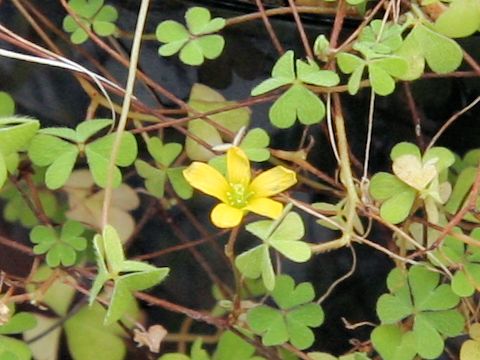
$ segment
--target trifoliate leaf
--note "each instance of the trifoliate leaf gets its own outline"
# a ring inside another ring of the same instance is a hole
[[[97,234],[94,239],[94,244],[96,252],[99,269],[90,293],[90,303],[92,303],[104,285],[105,281],[112,280],[114,285],[109,306],[104,320],[106,325],[114,323],[124,315],[125,311],[132,306],[135,301],[132,292],[144,290],[153,286],[159,283],[168,275],[169,268],[156,268],[155,266],[144,263],[138,261],[126,260],[120,240],[117,232],[112,226],[108,225],[103,230],[102,235]]]
[[[76,170],[72,175],[63,188],[67,194],[69,210],[66,212],[66,216],[70,219],[78,221],[95,229],[101,229],[102,208],[105,194],[104,190],[95,189],[92,177],[88,170]],[[135,209],[139,206],[140,202],[138,195],[134,190],[125,184],[121,184],[118,188],[114,189],[112,193],[112,199],[110,208],[108,212],[108,223],[113,225],[119,233],[122,241],[126,241],[133,232],[135,227],[135,221],[129,212]]]
[[[80,223],[72,221],[67,221],[62,228],[60,234],[52,228],[44,225],[39,225],[33,228],[30,234],[30,238],[33,243],[37,244],[33,249],[34,253],[39,254],[46,254],[46,262],[51,267],[56,267],[61,264],[64,266],[71,266],[76,262],[77,252],[84,250],[87,245],[86,239],[81,236],[85,229]]]
[[[118,12],[113,6],[105,5],[103,0],[70,0],[68,4],[70,8],[76,15],[83,26],[93,30],[97,35],[104,36],[112,35],[116,30],[116,26],[114,23],[118,17]],[[70,40],[75,44],[80,44],[86,41],[89,37],[87,32],[78,24],[76,19],[70,15],[67,15],[63,21],[63,29],[67,32],[71,33]]]
[[[275,301],[282,310],[280,311],[265,305],[258,306],[250,310],[247,314],[247,322],[253,331],[261,335],[263,344],[269,346],[282,344],[289,340],[295,346],[301,349],[304,349],[312,345],[314,337],[310,327],[316,327],[322,325],[324,318],[324,314],[319,304],[309,302],[315,297],[311,283],[304,283],[300,284],[295,289],[293,280],[287,275],[281,275],[276,278],[275,285],[272,295]]]
[[[225,26],[225,19],[221,18],[217,18],[211,19],[211,15],[208,9],[199,7],[193,7],[186,12],[185,17],[188,29],[183,25],[175,21],[169,20],[163,22],[158,25],[156,31],[156,37],[160,42],[166,43],[159,48],[159,54],[162,56],[170,56],[180,51],[180,60],[188,65],[201,65],[205,58],[210,59],[215,59],[220,55],[224,48],[225,42],[222,36],[216,34],[210,35],[220,30]]]
[[[307,243],[300,241],[304,235],[304,226],[301,218],[296,212],[289,212],[281,221],[263,220],[248,224],[245,229],[261,239],[264,243],[236,257],[236,265],[242,274],[250,278],[257,278],[261,276],[267,289],[272,290],[274,285],[274,281],[273,276],[274,272],[269,253],[269,248],[272,247],[286,257],[295,262],[305,262],[311,257],[311,248]]]

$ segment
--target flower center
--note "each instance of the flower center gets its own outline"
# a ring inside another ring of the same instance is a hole
[[[237,208],[241,208],[245,207],[248,203],[249,198],[253,195],[253,192],[247,192],[248,188],[242,184],[238,183],[230,183],[230,191],[227,192],[227,199],[230,206]]]

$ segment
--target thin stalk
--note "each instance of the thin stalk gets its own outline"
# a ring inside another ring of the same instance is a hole
[[[108,166],[107,183],[105,191],[105,196],[103,204],[101,223],[104,228],[108,223],[108,214],[112,197],[113,183],[113,174],[116,161],[118,156],[123,134],[127,123],[128,115],[136,76],[136,72],[139,56],[142,35],[146,19],[149,4],[150,0],[142,0],[140,7],[133,43],[126,89],[119,122],[117,129],[115,138]]]

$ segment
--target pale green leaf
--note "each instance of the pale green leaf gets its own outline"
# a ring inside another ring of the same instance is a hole
[[[196,41],[203,54],[205,58],[210,59],[214,59],[220,56],[223,50],[225,43],[225,41],[223,37],[219,35],[207,35],[201,37]]]
[[[300,122],[306,125],[310,125],[320,122],[323,118],[325,114],[325,106],[319,97],[301,85],[293,85],[290,89],[285,92],[281,97],[277,99],[270,109],[269,116],[272,123],[279,128],[288,128],[292,126],[297,118],[298,118]]]
[[[294,65],[294,53],[292,50],[288,50],[287,52],[278,59],[272,70],[272,77],[284,81],[293,82],[296,78],[295,74]]]
[[[184,43],[189,39],[189,34],[185,26],[175,21],[168,20],[159,24],[156,29],[156,37],[160,42],[167,43]]]
[[[353,73],[354,71],[362,66],[364,66],[365,62],[364,60],[357,56],[349,53],[340,53],[336,56],[337,62],[341,71],[347,74]]]
[[[271,78],[262,82],[254,88],[252,89],[251,94],[252,96],[256,96],[261,95],[276,89],[280,87],[291,83],[292,82],[288,79],[280,78]]]
[[[422,314],[418,314],[415,318],[413,329],[413,333],[415,338],[416,344],[416,348],[419,355],[426,359],[435,359],[439,357],[443,351],[444,347],[444,341],[435,328]],[[425,341],[426,338],[429,341]]]
[[[407,71],[401,75],[397,76],[399,79],[408,81],[417,79],[423,74],[425,66],[425,60],[420,44],[416,41],[415,37],[410,34],[404,40],[401,46],[394,54],[403,58],[407,61],[408,67]]]
[[[76,145],[66,141],[50,135],[38,134],[32,140],[29,147],[28,151],[28,155],[31,160],[35,165],[40,166],[47,166],[55,162],[61,154],[76,152],[79,153]]]
[[[11,96],[7,93],[2,91],[0,91],[0,117],[4,117],[13,115],[15,111],[15,105],[14,101]]]
[[[380,214],[383,219],[392,223],[397,224],[405,220],[410,213],[412,207],[416,197],[416,191],[413,189],[409,189],[393,196],[387,200],[381,205]]]
[[[432,30],[423,25],[419,24],[412,30],[412,36],[414,36],[421,48],[427,63],[434,72],[439,73],[447,73],[456,70],[460,65],[463,58],[463,53],[461,47],[454,41]]]
[[[378,299],[376,307],[378,315],[382,323],[391,324],[395,323],[403,319],[412,314],[413,310],[412,305],[409,303],[404,301],[401,297],[389,294],[384,294]]]
[[[114,324],[107,326],[103,324],[103,319],[107,311],[100,305],[95,303],[90,307],[84,307],[65,322],[64,327],[69,350],[76,360],[89,360],[93,359],[112,360],[120,360],[124,359],[127,351],[125,343],[122,337],[123,331],[118,324]]]
[[[395,83],[392,77],[382,68],[375,63],[374,65],[373,63],[368,65],[370,83],[373,89],[378,95],[385,96],[390,94],[394,91],[395,87]]]
[[[5,155],[22,150],[25,145],[29,142],[36,133],[40,125],[38,120],[28,118],[16,117],[4,117],[0,119],[0,152]]]
[[[355,95],[358,91],[360,87],[360,84],[365,67],[365,65],[361,65],[355,69],[350,77],[347,85],[349,94],[351,95]]]
[[[45,183],[48,188],[53,190],[57,189],[61,187],[65,184],[69,177],[72,171],[78,156],[78,149],[75,147],[71,147],[69,150],[57,155],[57,157],[53,163],[49,166],[45,174]]]
[[[201,65],[204,61],[204,56],[202,48],[199,43],[197,38],[194,40],[190,41],[181,49],[179,57],[182,62],[188,65],[196,66]]]
[[[405,333],[395,325],[381,325],[374,329],[371,335],[372,344],[384,360],[412,360],[415,356],[416,352],[415,345],[415,340],[411,332]]]
[[[477,0],[453,0],[447,10],[442,12],[435,22],[434,29],[440,33],[451,38],[460,38],[469,36],[479,30],[480,26],[480,2]]]

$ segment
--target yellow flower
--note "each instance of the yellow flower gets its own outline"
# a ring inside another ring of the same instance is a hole
[[[215,206],[211,213],[211,220],[219,228],[229,228],[237,226],[241,221],[244,215],[249,211],[275,219],[281,215],[283,208],[283,203],[268,198],[287,189],[296,183],[296,173],[281,166],[277,166],[262,173],[252,180],[249,160],[241,148],[233,147],[227,151],[227,176],[225,177],[218,171],[210,165],[200,162],[194,162],[182,172],[191,186],[221,201],[221,203]]]

